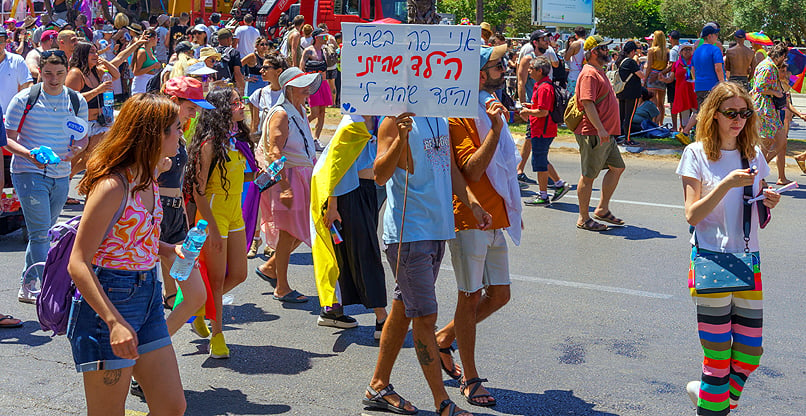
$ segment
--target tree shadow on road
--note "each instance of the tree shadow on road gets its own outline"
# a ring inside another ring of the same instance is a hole
[[[50,342],[55,338],[45,335],[39,335],[33,334],[41,329],[38,321],[24,321],[22,327],[16,328],[5,328],[0,331],[0,345],[11,345],[15,344],[22,345],[26,345],[34,347],[43,345]]]
[[[292,410],[290,406],[282,404],[262,404],[250,402],[245,394],[239,390],[233,390],[225,388],[212,388],[202,392],[185,390],[185,394],[187,405],[186,414],[198,416],[211,416],[235,413],[241,415],[269,415],[286,413]]]
[[[209,358],[202,363],[202,368],[226,368],[242,374],[279,374],[290,375],[299,374],[312,368],[311,359],[316,358],[327,358],[337,356],[333,354],[320,354],[308,352],[303,350],[273,346],[258,346],[229,344],[232,357],[225,360]],[[208,344],[206,340],[200,340],[200,350]]]

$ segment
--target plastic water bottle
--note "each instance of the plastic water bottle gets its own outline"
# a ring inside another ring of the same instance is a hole
[[[114,106],[114,94],[112,90],[107,90],[103,92],[103,105],[111,107]],[[104,82],[108,81],[112,81],[113,79],[111,75],[108,71],[104,70],[101,81]]]
[[[282,156],[280,159],[276,160],[269,165],[267,169],[270,173],[272,176],[272,178],[276,178],[280,173],[284,166],[285,161],[287,160],[285,156]]]
[[[179,281],[184,281],[189,277],[196,260],[208,235],[207,229],[208,223],[204,220],[199,220],[196,226],[189,230],[181,249],[185,259],[177,257],[174,262],[169,272],[170,276]]]

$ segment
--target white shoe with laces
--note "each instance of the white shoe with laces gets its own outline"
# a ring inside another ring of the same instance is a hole
[[[39,294],[39,290],[36,290],[36,283],[37,282],[33,281],[29,283],[23,284],[19,290],[18,295],[18,300],[23,303],[36,304],[36,301]]]

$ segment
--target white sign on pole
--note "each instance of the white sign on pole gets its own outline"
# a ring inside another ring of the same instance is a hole
[[[341,110],[343,114],[376,115],[398,115],[405,112],[412,112],[418,116],[439,117],[475,117],[477,113],[481,37],[480,26],[465,26],[343,23]]]
[[[538,25],[554,25],[563,27],[580,26],[584,26],[591,27],[594,22],[594,0],[532,0],[533,24]]]

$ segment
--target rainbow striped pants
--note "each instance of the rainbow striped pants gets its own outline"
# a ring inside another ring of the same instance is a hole
[[[689,270],[689,286],[697,311],[698,332],[704,354],[701,382],[696,414],[710,416],[724,416],[736,407],[748,377],[759,365],[760,358],[763,352],[762,339],[763,294],[760,269],[755,269],[755,290],[709,294],[698,294],[693,287],[693,267]]]

